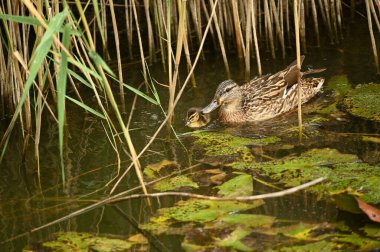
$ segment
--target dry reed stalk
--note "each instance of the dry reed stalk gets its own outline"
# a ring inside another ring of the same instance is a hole
[[[137,33],[138,35],[138,39],[140,51],[140,56],[143,69],[143,73],[145,82],[146,84],[146,88],[148,85],[148,81],[146,68],[145,63],[144,49],[143,48],[142,40],[141,36],[139,23],[136,9],[135,0],[131,0],[132,4],[133,13],[136,26]],[[147,87],[146,89],[148,89]]]
[[[372,1],[369,1],[372,14],[375,21],[377,27],[380,33],[380,25],[379,20],[377,16],[376,9],[375,11],[374,5]]]
[[[291,44],[290,31],[290,21],[289,8],[289,4],[288,0],[285,0],[285,4],[286,8],[285,7],[286,17],[286,30],[288,45],[289,47],[292,43]]]
[[[376,44],[375,38],[373,32],[372,21],[370,9],[370,5],[369,0],[365,0],[366,6],[367,15],[368,25],[369,30],[371,39],[372,46],[375,63],[376,69],[376,73],[379,74],[380,74],[380,70],[379,65],[378,56]]]
[[[103,54],[108,61],[110,58],[110,57],[108,53],[108,35],[107,18],[106,3],[105,1],[107,0],[101,0],[101,5],[100,7],[102,28],[104,36],[103,50]]]
[[[343,16],[342,9],[342,5],[341,0],[336,0],[337,17],[339,32],[341,39],[343,39],[342,22],[342,14]]]
[[[229,79],[231,75],[230,74],[229,66],[227,57],[224,44],[223,39],[218,22],[216,14],[214,15],[213,16],[213,23],[214,23],[217,34],[220,47],[223,59],[224,64],[227,74],[227,75]],[[213,0],[210,0],[210,3],[212,7],[214,4]]]
[[[108,81],[103,69],[101,67],[97,67],[99,68],[100,75],[104,81],[103,86],[104,84],[107,96],[110,101],[112,106],[116,113],[117,119],[120,125],[123,132],[123,135],[127,143],[130,153],[132,157],[132,161],[134,165],[136,174],[138,178],[139,182],[142,187],[144,194],[149,194],[145,186],[144,179],[142,174],[141,165],[138,158],[137,154],[129,133],[125,126],[123,119],[118,111],[118,107],[112,92],[111,91],[111,87]],[[94,44],[91,35],[87,21],[82,8],[81,4],[79,0],[75,0],[76,5],[78,9],[82,19],[84,28],[87,35],[87,37],[91,50],[95,50]],[[133,0],[134,13],[136,16],[136,11]],[[149,207],[151,205],[150,201],[146,201]]]
[[[185,27],[186,21],[185,23],[186,13],[186,0],[177,0],[179,15],[180,20],[178,26],[177,41],[175,58],[174,69],[174,73],[172,79],[172,81],[170,81],[169,90],[169,100],[168,111],[170,111],[174,110],[174,103],[176,87],[179,71],[179,66],[182,53],[183,41],[185,34]],[[168,120],[168,125],[171,125],[172,121],[172,116],[170,116]],[[174,113],[171,114],[174,115]]]
[[[125,0],[125,10],[126,26],[126,30],[128,47],[129,57],[131,61],[133,58],[133,52],[132,48],[133,40],[133,19],[132,8],[130,2],[132,0]]]
[[[232,8],[233,18],[235,33],[236,46],[238,55],[238,58],[242,58],[243,56],[243,52],[242,37],[240,28],[239,17],[238,11],[237,0],[232,0],[231,5],[232,3]]]
[[[272,27],[271,14],[269,10],[268,1],[264,1],[264,11],[265,19],[267,26],[266,32],[267,32],[269,39],[272,56],[273,59],[277,58],[276,57],[275,51],[273,34]]]
[[[152,26],[151,22],[150,13],[149,8],[150,10],[150,5],[149,0],[144,0],[144,7],[146,20],[148,32],[148,36],[149,54],[149,61],[151,65],[152,63],[155,58],[155,46],[154,42]]]
[[[282,57],[284,60],[285,56],[285,47],[283,35],[280,22],[279,15],[279,11],[278,11],[275,3],[274,0],[271,0],[270,3],[270,5],[272,10],[273,18],[274,16],[275,25],[278,37],[280,41],[282,53]]]
[[[320,4],[321,2],[323,6],[321,6],[322,10],[325,14],[326,25],[327,25],[329,36],[330,34],[330,40],[333,45],[335,41],[333,33],[332,28],[330,16],[329,6],[328,4],[328,0],[324,0],[323,4],[320,0]]]
[[[300,0],[300,16],[299,14],[300,20],[300,33],[302,45],[305,54],[306,53],[307,53],[306,39],[306,35],[305,18],[305,12],[304,1],[302,0]]]
[[[255,13],[256,7],[254,7],[255,3],[252,6],[253,9],[251,10],[252,14],[252,19],[253,33],[255,49],[257,65],[258,69],[258,75],[261,76],[262,74],[261,62],[259,49],[258,42],[257,34],[256,23],[256,17]]]
[[[120,44],[118,28],[117,26],[115,12],[113,0],[109,0],[110,9],[114,35],[116,50],[117,61],[118,67],[118,74],[120,83],[119,86],[120,97],[121,103],[121,107],[122,113],[126,113],[125,106],[125,97],[123,85],[122,83],[124,82],[123,80],[122,65],[120,51]]]
[[[167,50],[168,66],[168,70],[169,90],[169,97],[168,110],[173,107],[174,94],[172,89],[173,85],[172,80],[173,82],[172,67],[172,56],[171,37],[171,23],[172,25],[171,15],[172,11],[171,10],[171,0],[167,0],[166,4],[167,10],[167,31],[166,29],[167,38],[166,36],[167,42]],[[171,125],[172,116],[168,119],[168,125]]]
[[[210,16],[206,5],[204,1],[201,1],[203,11],[207,20],[211,19],[210,18]],[[216,48],[217,45],[216,41],[213,27],[211,25],[210,30],[210,31],[212,39],[213,44]]]
[[[297,65],[297,79],[298,83],[297,87],[298,107],[298,117],[299,137],[300,142],[302,138],[302,106],[301,108],[302,102],[302,90],[301,86],[302,84],[301,79],[301,75],[300,71],[301,67],[301,63],[300,58],[301,60],[300,49],[300,36],[299,31],[300,27],[299,26],[298,5],[298,0],[294,0],[294,7],[293,5],[294,11],[294,21],[295,25],[296,41],[296,45]]]
[[[330,4],[331,17],[332,21],[331,19],[334,35],[334,36],[337,42],[339,41],[338,31],[337,22],[337,13],[335,7],[335,0],[330,0],[331,6]]]
[[[200,7],[200,2],[198,1],[192,0],[194,1],[190,1],[189,6],[190,12],[194,25],[196,33],[197,41],[198,39],[198,45],[201,41],[202,37],[202,30],[201,23],[199,19],[199,13],[197,12]],[[204,55],[203,56],[204,58]]]
[[[192,67],[192,65],[189,48],[187,36],[186,35],[188,34],[187,29],[187,22],[185,25],[185,31],[183,35],[183,45],[185,53],[187,64],[187,71],[189,72]],[[191,79],[192,87],[196,88],[195,87],[197,86],[194,74],[191,75]]]
[[[166,65],[165,63],[166,59],[164,47],[163,38],[163,33],[165,30],[165,21],[162,8],[163,8],[162,4],[162,0],[157,0],[155,3],[156,8],[155,9],[156,22],[158,27],[158,38],[160,47],[161,59],[164,73],[165,71],[166,73]]]
[[[246,81],[249,81],[250,79],[250,57],[251,59],[250,52],[250,47],[251,33],[251,29],[252,19],[251,17],[253,8],[252,7],[253,3],[252,1],[248,1],[248,4],[246,14],[246,32],[245,36],[246,40],[245,53],[245,77]]]
[[[320,40],[319,31],[318,20],[316,7],[315,2],[315,0],[311,0],[312,15],[313,17],[314,24],[314,28],[316,36],[317,42],[317,47],[320,47]]]

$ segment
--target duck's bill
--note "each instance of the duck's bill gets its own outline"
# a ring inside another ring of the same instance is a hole
[[[217,108],[219,107],[219,106],[216,100],[213,100],[208,106],[202,109],[202,113],[205,114],[211,113],[213,111]]]

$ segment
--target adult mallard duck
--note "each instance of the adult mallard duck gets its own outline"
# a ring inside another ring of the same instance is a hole
[[[272,118],[289,111],[297,107],[298,103],[297,86],[297,81],[298,69],[295,61],[286,68],[272,75],[266,75],[251,81],[241,86],[232,80],[226,80],[219,84],[213,99],[211,103],[202,110],[202,113],[207,114],[220,107],[219,114],[219,118],[222,123],[229,124],[237,124],[241,123],[262,121]],[[302,78],[302,103],[305,103],[319,92],[324,82],[324,78]],[[301,77],[308,74],[321,72],[326,69],[318,69],[305,72],[301,72]],[[304,59],[303,55],[301,59],[301,65]]]
[[[210,122],[211,118],[210,119],[210,114],[203,114],[202,112],[202,108],[195,107],[191,107],[187,112],[186,122],[186,126],[193,128],[197,128],[205,126]]]

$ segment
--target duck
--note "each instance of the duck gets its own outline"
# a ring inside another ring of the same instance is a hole
[[[186,126],[190,127],[191,128],[198,128],[206,126],[211,120],[210,114],[203,114],[202,112],[202,108],[198,107],[191,107],[187,112],[186,122]]]
[[[305,72],[298,70],[296,60],[286,68],[272,75],[268,74],[250,81],[245,84],[240,86],[233,80],[226,80],[220,83],[217,88],[214,96],[210,104],[203,108],[200,112],[206,115],[219,108],[219,120],[224,124],[239,124],[253,122],[258,122],[270,119],[285,113],[294,109],[298,106],[298,97],[297,93],[298,85],[297,80],[299,72],[301,77],[302,103],[309,101],[313,97],[320,91],[324,82],[324,78],[302,78],[307,75],[322,72],[326,68],[318,69],[312,69]],[[301,56],[301,65],[305,57]]]

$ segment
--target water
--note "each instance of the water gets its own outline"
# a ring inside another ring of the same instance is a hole
[[[111,187],[106,184],[118,175],[117,157],[105,134],[100,120],[84,113],[72,104],[68,104],[68,131],[65,152],[66,175],[68,180],[67,188],[62,191],[60,168],[57,127],[51,119],[44,120],[40,149],[41,191],[38,185],[36,166],[32,141],[30,142],[25,155],[22,155],[23,143],[18,135],[13,136],[5,159],[0,166],[0,216],[1,222],[0,241],[10,240],[0,245],[2,251],[18,251],[27,246],[33,247],[36,243],[53,238],[53,233],[60,231],[88,232],[101,235],[110,234],[125,237],[138,233],[137,224],[146,223],[159,207],[170,207],[179,199],[175,197],[164,197],[159,200],[152,199],[153,207],[151,211],[144,200],[132,200],[95,209],[78,216],[41,230],[12,239],[11,238],[22,234],[106,197]],[[345,40],[339,45],[326,45],[321,49],[310,47],[303,67],[328,68],[322,75],[328,81],[331,76],[345,74],[353,85],[371,82],[379,82],[379,77],[374,74],[373,60],[365,19],[347,27],[345,31]],[[298,145],[297,138],[289,136],[286,141],[297,147],[290,150],[268,150],[268,154],[278,158],[294,154],[299,154],[311,148],[332,148],[344,153],[354,154],[367,163],[380,164],[379,143],[361,141],[357,135],[334,135],[334,139],[328,136],[329,132],[380,134],[380,124],[344,115],[345,121],[335,120],[325,123],[319,123],[311,130],[307,132],[302,145]],[[250,213],[263,214],[290,221],[321,222],[351,221],[353,228],[360,225],[363,218],[341,211],[329,200],[319,201],[312,195],[304,193],[266,201],[264,206],[250,211]],[[227,78],[221,58],[213,53],[208,53],[206,62],[200,62],[195,72],[198,89],[187,88],[177,107],[173,126],[178,134],[192,131],[184,126],[187,108],[194,106],[205,106],[211,99],[218,83]],[[141,158],[143,167],[149,164],[156,163],[164,159],[176,161],[183,169],[194,164],[203,157],[202,153],[192,151],[193,141],[187,137],[181,137],[186,149],[172,136],[170,139],[164,129],[150,149]],[[160,108],[139,98],[131,127],[133,140],[138,150],[143,148],[164,118]],[[214,120],[206,129],[213,131],[224,132],[239,136],[254,137],[278,135],[283,129],[297,126],[296,112],[269,122],[237,127],[225,127]],[[152,250],[162,250],[175,251],[181,250],[182,235],[164,235],[159,237],[149,236]],[[271,60],[269,54],[262,52],[263,73],[275,73],[295,59],[294,54],[289,53],[286,59]],[[244,66],[239,63],[234,54],[229,54],[232,78],[239,83],[244,83]],[[140,83],[142,79],[140,65],[126,66],[125,73],[128,83]],[[159,82],[166,83],[166,74],[162,70],[162,66],[158,63],[150,67],[151,75]],[[305,107],[332,102],[331,92],[322,92]],[[119,186],[118,191],[127,190],[139,184],[134,176],[130,176]],[[128,157],[120,152],[121,172],[129,165]],[[215,192],[209,187],[205,186],[194,191],[203,194],[209,194]],[[167,100],[165,88],[159,87],[162,102]],[[261,194],[269,190],[264,185],[254,189]],[[253,65],[251,73],[252,78],[256,75],[256,69]],[[127,98],[127,111],[130,107],[131,99]],[[181,81],[185,79],[185,71],[183,67]],[[314,114],[305,114],[306,120]],[[1,122],[3,128],[6,122]]]

